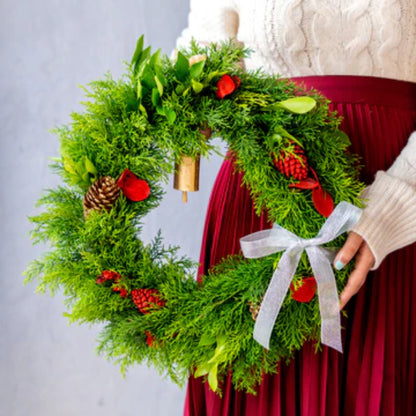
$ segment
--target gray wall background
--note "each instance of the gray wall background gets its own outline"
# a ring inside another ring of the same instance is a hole
[[[1,32],[0,100],[1,182],[0,224],[1,228],[0,326],[0,415],[10,416],[31,415],[36,416],[181,415],[185,391],[160,377],[155,370],[142,366],[133,367],[124,380],[117,367],[95,354],[97,327],[69,325],[62,314],[65,310],[61,296],[35,295],[35,284],[24,286],[22,273],[30,261],[40,255],[47,248],[39,246],[33,247],[28,237],[30,226],[26,216],[38,213],[34,206],[43,189],[54,186],[60,181],[48,171],[48,157],[58,156],[58,141],[48,130],[69,121],[70,112],[81,108],[78,103],[84,98],[78,86],[101,77],[108,70],[117,78],[123,71],[122,61],[130,59],[137,38],[143,33],[147,43],[168,53],[173,49],[176,38],[187,24],[188,0],[37,0],[0,0]],[[180,193],[167,186],[167,194],[161,206],[148,217],[143,239],[150,239],[160,227],[167,243],[182,245],[182,251],[197,260],[208,198],[221,158],[214,157],[210,162],[202,161],[200,193],[191,194],[188,205],[182,205]]]

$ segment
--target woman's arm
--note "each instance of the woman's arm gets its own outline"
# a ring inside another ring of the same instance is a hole
[[[353,229],[343,247],[338,254],[333,265],[339,270],[355,256],[356,261],[355,268],[351,274],[347,284],[340,296],[341,309],[347,303],[352,296],[356,294],[365,281],[369,270],[378,268],[383,259],[390,253],[416,241],[416,131],[410,137],[408,143],[394,163],[386,172],[378,171],[374,183],[364,191],[363,197],[368,201],[360,220]]]

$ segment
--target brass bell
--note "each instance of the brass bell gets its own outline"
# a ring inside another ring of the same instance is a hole
[[[182,200],[185,204],[187,201],[187,192],[194,192],[199,190],[199,174],[200,158],[199,154],[196,158],[189,156],[182,155],[179,160],[175,164],[174,185],[174,189],[182,191]]]

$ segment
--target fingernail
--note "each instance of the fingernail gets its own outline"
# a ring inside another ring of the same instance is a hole
[[[335,263],[335,267],[337,270],[341,270],[345,265],[342,261],[338,260]]]

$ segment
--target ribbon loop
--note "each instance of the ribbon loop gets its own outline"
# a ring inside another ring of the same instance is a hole
[[[272,229],[260,231],[246,236],[240,239],[241,250],[246,258],[258,258],[279,252],[284,251],[267,289],[260,308],[254,328],[253,335],[255,340],[268,349],[272,332],[281,307],[299,263],[302,252],[306,251],[317,283],[317,287],[321,320],[321,339],[322,343],[342,352],[341,331],[339,305],[336,282],[331,263],[335,254],[321,245],[328,243],[350,229],[358,220],[361,214],[361,210],[343,200],[334,210],[322,227],[316,237],[309,239],[303,239],[279,225],[275,224]]]

